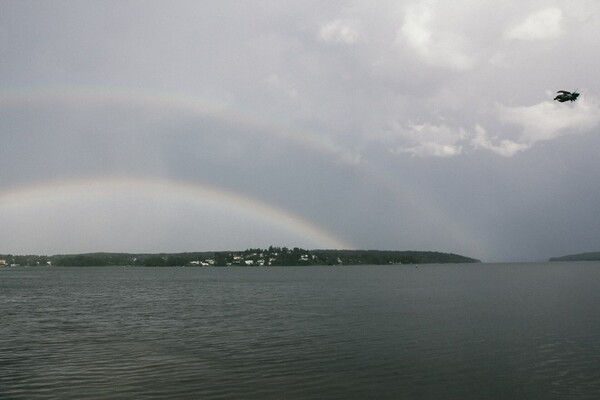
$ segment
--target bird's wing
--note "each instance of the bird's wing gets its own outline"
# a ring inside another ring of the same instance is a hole
[[[570,94],[571,94],[570,92],[562,90],[558,90],[560,91],[557,91],[557,93]]]

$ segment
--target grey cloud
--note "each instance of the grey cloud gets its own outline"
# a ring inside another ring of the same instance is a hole
[[[563,32],[562,26],[561,26],[563,18],[562,10],[558,8],[548,8],[530,15],[523,21],[515,26],[510,27],[506,32],[506,37],[513,39],[528,40],[537,40],[552,39],[560,36]]]
[[[600,201],[585,189],[598,177],[595,171],[599,108],[596,58],[600,45],[599,25],[600,5],[592,1],[557,2],[513,1],[491,4],[484,2],[411,1],[376,2],[196,1],[5,3],[0,18],[0,138],[0,178],[5,189],[72,179],[91,180],[99,176],[142,177],[207,184],[269,202],[323,225],[357,247],[448,250],[489,259],[516,258],[532,259],[584,247],[595,233],[592,223],[581,224]],[[582,94],[577,104],[552,103],[555,90],[578,88]],[[567,207],[568,193],[588,193],[580,208]],[[33,250],[44,243],[40,237],[28,239],[24,231],[17,240]],[[56,95],[37,103],[26,95],[45,90]],[[56,94],[67,88],[85,95],[68,100]],[[570,240],[555,229],[562,224],[574,233]],[[191,242],[182,234],[164,243]],[[54,238],[51,246],[59,251],[66,241]],[[530,212],[533,220],[525,230],[521,224]],[[4,221],[18,222],[15,216],[4,215]],[[139,96],[110,96],[111,91]],[[20,214],[24,225],[35,222]],[[214,105],[202,110],[195,102]],[[152,102],[162,95],[170,101]],[[534,208],[542,200],[548,207]],[[20,102],[10,100],[20,92]],[[99,244],[104,235],[95,232]]]

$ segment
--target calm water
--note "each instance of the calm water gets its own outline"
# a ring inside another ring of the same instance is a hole
[[[505,264],[355,267],[247,268],[0,268],[0,399],[166,399],[496,399],[599,399],[600,395],[600,263],[555,263],[547,264]]]

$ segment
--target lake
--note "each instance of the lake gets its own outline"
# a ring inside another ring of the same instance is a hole
[[[0,268],[0,399],[433,399],[600,399],[600,262],[557,263],[307,267],[223,268],[150,268],[110,267],[98,268],[10,267]]]

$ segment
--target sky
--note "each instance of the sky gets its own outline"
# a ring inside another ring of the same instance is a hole
[[[444,1],[427,0],[333,1],[25,1],[0,2],[0,254],[53,254],[101,251],[150,252],[237,250],[273,245],[289,247],[444,251],[491,261],[538,261],[566,254],[600,250],[600,167],[600,84],[597,73],[600,50],[600,3],[594,0]],[[553,102],[557,90],[580,91],[578,102]]]

